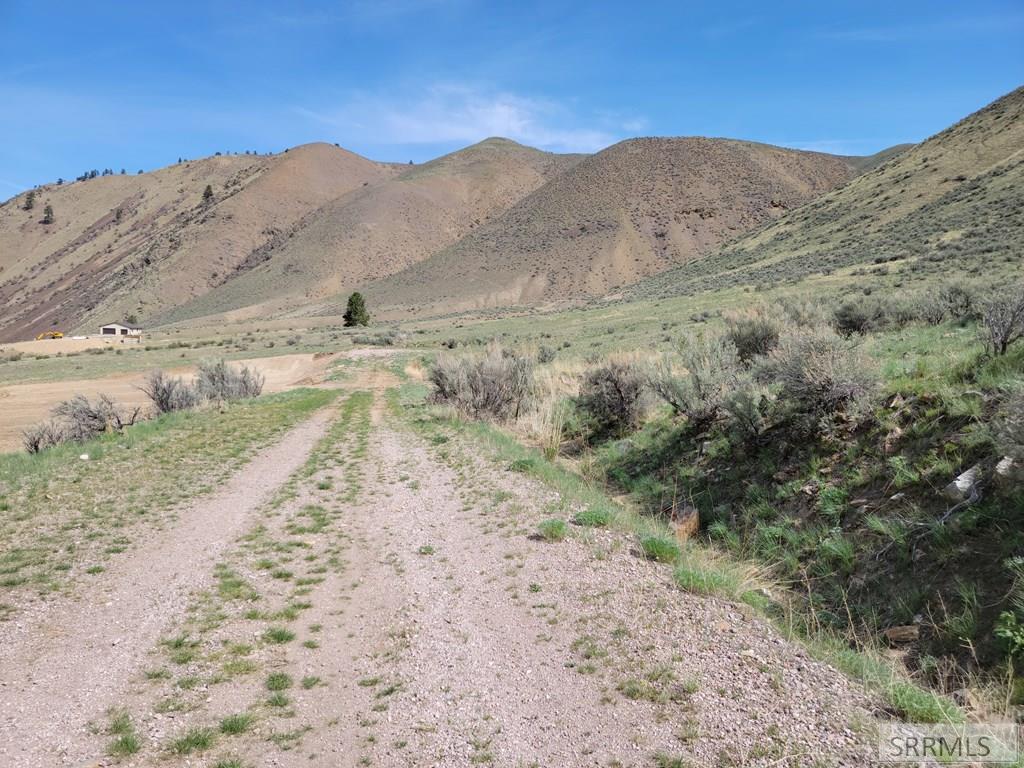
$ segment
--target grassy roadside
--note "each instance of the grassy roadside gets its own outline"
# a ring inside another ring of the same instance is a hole
[[[679,543],[667,523],[635,511],[617,502],[602,488],[556,462],[550,461],[538,450],[527,447],[510,434],[489,423],[462,420],[446,410],[427,407],[424,402],[425,386],[407,380],[399,389],[389,392],[389,405],[428,441],[438,444],[458,436],[484,448],[489,459],[532,477],[559,493],[575,510],[573,521],[578,526],[606,526],[636,537],[644,554],[672,568],[674,579],[680,588],[701,594],[715,595],[752,606],[772,622],[788,639],[802,642],[813,656],[834,666],[881,697],[897,716],[912,722],[962,722],[965,714],[950,700],[920,686],[873,648],[852,646],[844,637],[817,628],[814,622],[793,612],[797,601],[790,601],[786,593],[768,582],[764,569],[697,543]]]
[[[139,524],[158,526],[176,505],[214,489],[260,448],[337,396],[334,391],[302,389],[237,403],[222,412],[212,409],[171,414],[130,427],[122,434],[110,434],[86,443],[68,444],[33,455],[21,453],[0,454],[0,594],[50,593],[103,571],[106,558],[129,550],[139,535]]]

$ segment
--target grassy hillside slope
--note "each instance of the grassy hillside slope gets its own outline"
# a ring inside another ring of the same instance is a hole
[[[701,261],[688,264],[636,286],[631,295],[663,296],[744,284],[764,285],[857,266],[890,263],[881,270],[898,270],[916,275],[989,274],[998,269],[1019,274],[1024,253],[1024,90],[1020,88],[880,166]]]

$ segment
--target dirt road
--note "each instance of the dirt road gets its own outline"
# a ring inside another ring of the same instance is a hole
[[[227,766],[648,766],[652,765],[863,766],[873,703],[837,671],[813,660],[743,608],[676,589],[665,567],[641,559],[631,538],[609,530],[573,528],[565,541],[546,541],[534,534],[545,518],[569,519],[573,510],[552,491],[490,460],[469,439],[442,431],[426,439],[382,396],[390,375],[380,371],[359,381],[371,391],[349,395],[322,441],[323,419],[301,427],[246,468],[227,488],[109,576],[106,591],[21,632],[5,648],[2,762],[25,766],[97,764]],[[223,543],[244,530],[249,532],[226,550]],[[122,711],[116,726],[108,706]]]
[[[109,568],[101,583],[76,600],[54,600],[40,618],[0,624],[0,765],[47,768],[60,764],[81,765],[89,755],[87,723],[120,703],[125,683],[140,672],[148,652],[167,628],[180,619],[190,595],[210,582],[215,562],[251,522],[254,511],[305,461],[311,447],[326,428],[331,413],[324,411],[287,433],[283,439],[251,460],[223,489],[180,511],[173,526]]]

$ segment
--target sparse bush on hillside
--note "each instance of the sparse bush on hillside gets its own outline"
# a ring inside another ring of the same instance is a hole
[[[981,315],[984,340],[989,352],[997,356],[1005,355],[1011,345],[1024,337],[1024,285],[1019,285],[1012,288],[1001,291],[981,302]]]
[[[977,298],[972,287],[954,283],[945,284],[939,291],[937,298],[940,304],[945,308],[945,312],[953,319],[961,322],[975,318],[977,314]]]
[[[591,422],[591,433],[598,437],[619,437],[639,427],[643,413],[642,402],[646,387],[646,377],[635,363],[618,360],[612,360],[589,371],[585,374],[577,404]]]
[[[739,377],[740,365],[736,348],[727,338],[715,336],[710,337],[690,335],[683,339],[680,348],[680,358],[686,373],[677,372],[668,359],[664,358],[652,368],[648,380],[652,391],[672,407],[677,414],[684,415],[697,430],[704,428],[720,415],[726,397],[735,387]]]
[[[821,302],[806,296],[783,297],[778,304],[783,314],[793,326],[804,328],[819,328],[829,323],[829,319]]]
[[[780,388],[779,397],[792,403],[800,411],[808,414],[829,415],[842,411],[855,415],[860,415],[876,385],[872,364],[855,346],[832,331],[801,330],[782,337],[779,346],[771,352],[759,370],[760,380],[776,383]]]
[[[122,410],[107,395],[102,394],[93,402],[80,393],[70,399],[60,403],[52,410],[50,419],[23,432],[23,442],[28,452],[33,453],[67,442],[82,442],[108,432],[119,432],[136,422],[141,409],[137,407],[130,411]]]
[[[755,357],[765,355],[778,344],[782,325],[762,306],[742,311],[723,314],[726,325],[726,338],[730,340],[736,348],[740,360],[744,363],[750,363]]]
[[[150,399],[158,413],[167,413],[192,408],[198,403],[199,397],[195,389],[179,378],[169,376],[160,370],[155,370],[147,377],[146,381],[140,388]]]
[[[500,419],[515,418],[522,412],[533,387],[533,363],[530,358],[502,348],[496,341],[490,344],[484,354],[458,357],[447,354],[439,355],[428,376],[435,389],[431,398],[434,402],[448,404],[474,418],[489,417]]]
[[[264,376],[244,365],[239,368],[230,367],[224,359],[200,361],[194,386],[199,399],[204,400],[227,401],[255,397],[261,394],[265,380]]]
[[[947,304],[937,295],[926,294],[921,296],[917,300],[916,317],[929,325],[939,325],[947,318]]]
[[[553,362],[558,352],[554,349],[545,345],[541,345],[538,350],[537,357],[537,362],[541,364],[545,364]]]
[[[885,311],[881,303],[873,300],[862,299],[854,301],[847,301],[836,308],[833,313],[832,325],[838,333],[846,337],[856,334],[863,335],[874,330],[878,330],[884,325]]]

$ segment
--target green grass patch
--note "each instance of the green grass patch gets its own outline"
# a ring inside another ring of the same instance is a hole
[[[538,525],[537,533],[539,537],[547,541],[555,542],[564,540],[568,534],[568,526],[564,520],[551,518],[543,521]]]
[[[647,535],[640,537],[639,541],[642,552],[647,559],[663,563],[672,563],[680,556],[680,547],[673,537],[662,535]]]

